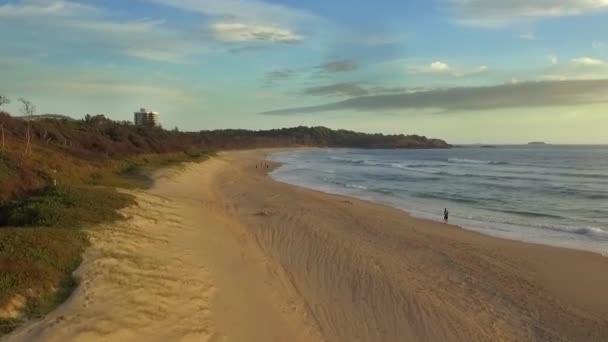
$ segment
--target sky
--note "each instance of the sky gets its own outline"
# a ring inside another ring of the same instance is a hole
[[[0,0],[0,93],[14,100],[2,109],[19,115],[18,97],[27,98],[37,106],[38,113],[53,113],[81,117],[87,114],[103,114],[115,120],[132,120],[133,112],[142,107],[160,112],[163,127],[192,131],[221,128],[261,129],[307,125],[371,132],[417,134],[440,138],[452,143],[522,143],[531,142],[608,144],[608,0],[288,0]]]

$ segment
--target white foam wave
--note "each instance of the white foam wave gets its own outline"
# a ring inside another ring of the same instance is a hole
[[[452,163],[473,164],[484,164],[497,165],[501,165],[508,164],[505,162],[496,161],[480,160],[471,159],[459,158],[450,158],[449,157],[448,162]]]

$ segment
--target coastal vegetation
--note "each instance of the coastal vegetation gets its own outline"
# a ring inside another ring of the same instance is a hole
[[[43,315],[64,299],[76,284],[71,274],[81,262],[81,255],[87,245],[87,237],[81,228],[122,219],[119,210],[133,203],[133,197],[126,191],[117,191],[150,185],[150,178],[146,177],[154,168],[201,160],[218,150],[271,147],[310,146],[325,147],[390,148],[439,148],[450,147],[445,141],[418,136],[369,134],[318,127],[301,127],[263,131],[223,130],[192,132],[169,131],[161,128],[135,126],[129,122],[113,121],[101,115],[86,115],[81,121],[58,116],[35,116],[35,105],[21,98],[24,117],[18,118],[0,111],[0,334],[10,332],[25,319]],[[0,97],[2,104],[8,103],[7,97]]]

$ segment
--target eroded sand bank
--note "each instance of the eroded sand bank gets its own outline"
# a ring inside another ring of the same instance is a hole
[[[92,245],[85,254],[83,263],[76,273],[82,283],[67,302],[44,319],[23,328],[7,337],[7,341],[290,341],[311,341],[320,340],[317,327],[306,316],[306,310],[281,270],[261,253],[231,213],[234,209],[217,200],[212,183],[225,166],[224,161],[213,160],[200,164],[188,166],[182,170],[165,172],[150,191],[135,192],[138,206],[124,210],[128,220],[112,225],[96,228],[91,234]]]
[[[266,175],[266,166],[256,168],[265,157],[265,151],[229,152],[211,160],[162,177],[151,191],[137,193],[139,206],[125,211],[131,220],[93,231],[93,247],[85,254],[85,263],[77,272],[83,283],[69,301],[46,318],[18,331],[8,340],[82,341],[394,341],[608,341],[608,258],[589,253],[497,239],[443,224],[413,218],[398,210],[340,196],[328,195],[275,182]]]

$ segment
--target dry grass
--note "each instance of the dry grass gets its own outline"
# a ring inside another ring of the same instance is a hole
[[[134,202],[131,196],[117,191],[116,187],[127,188],[145,187],[151,183],[145,175],[154,169],[184,162],[200,160],[209,154],[202,152],[183,152],[136,155],[121,159],[83,159],[51,146],[34,145],[32,159],[24,159],[20,151],[21,143],[14,141],[11,147],[0,159],[0,335],[10,332],[27,319],[44,315],[67,297],[76,284],[71,275],[81,262],[81,255],[87,245],[86,235],[81,228],[121,219],[118,210]],[[53,186],[53,179],[57,180],[57,187]]]

